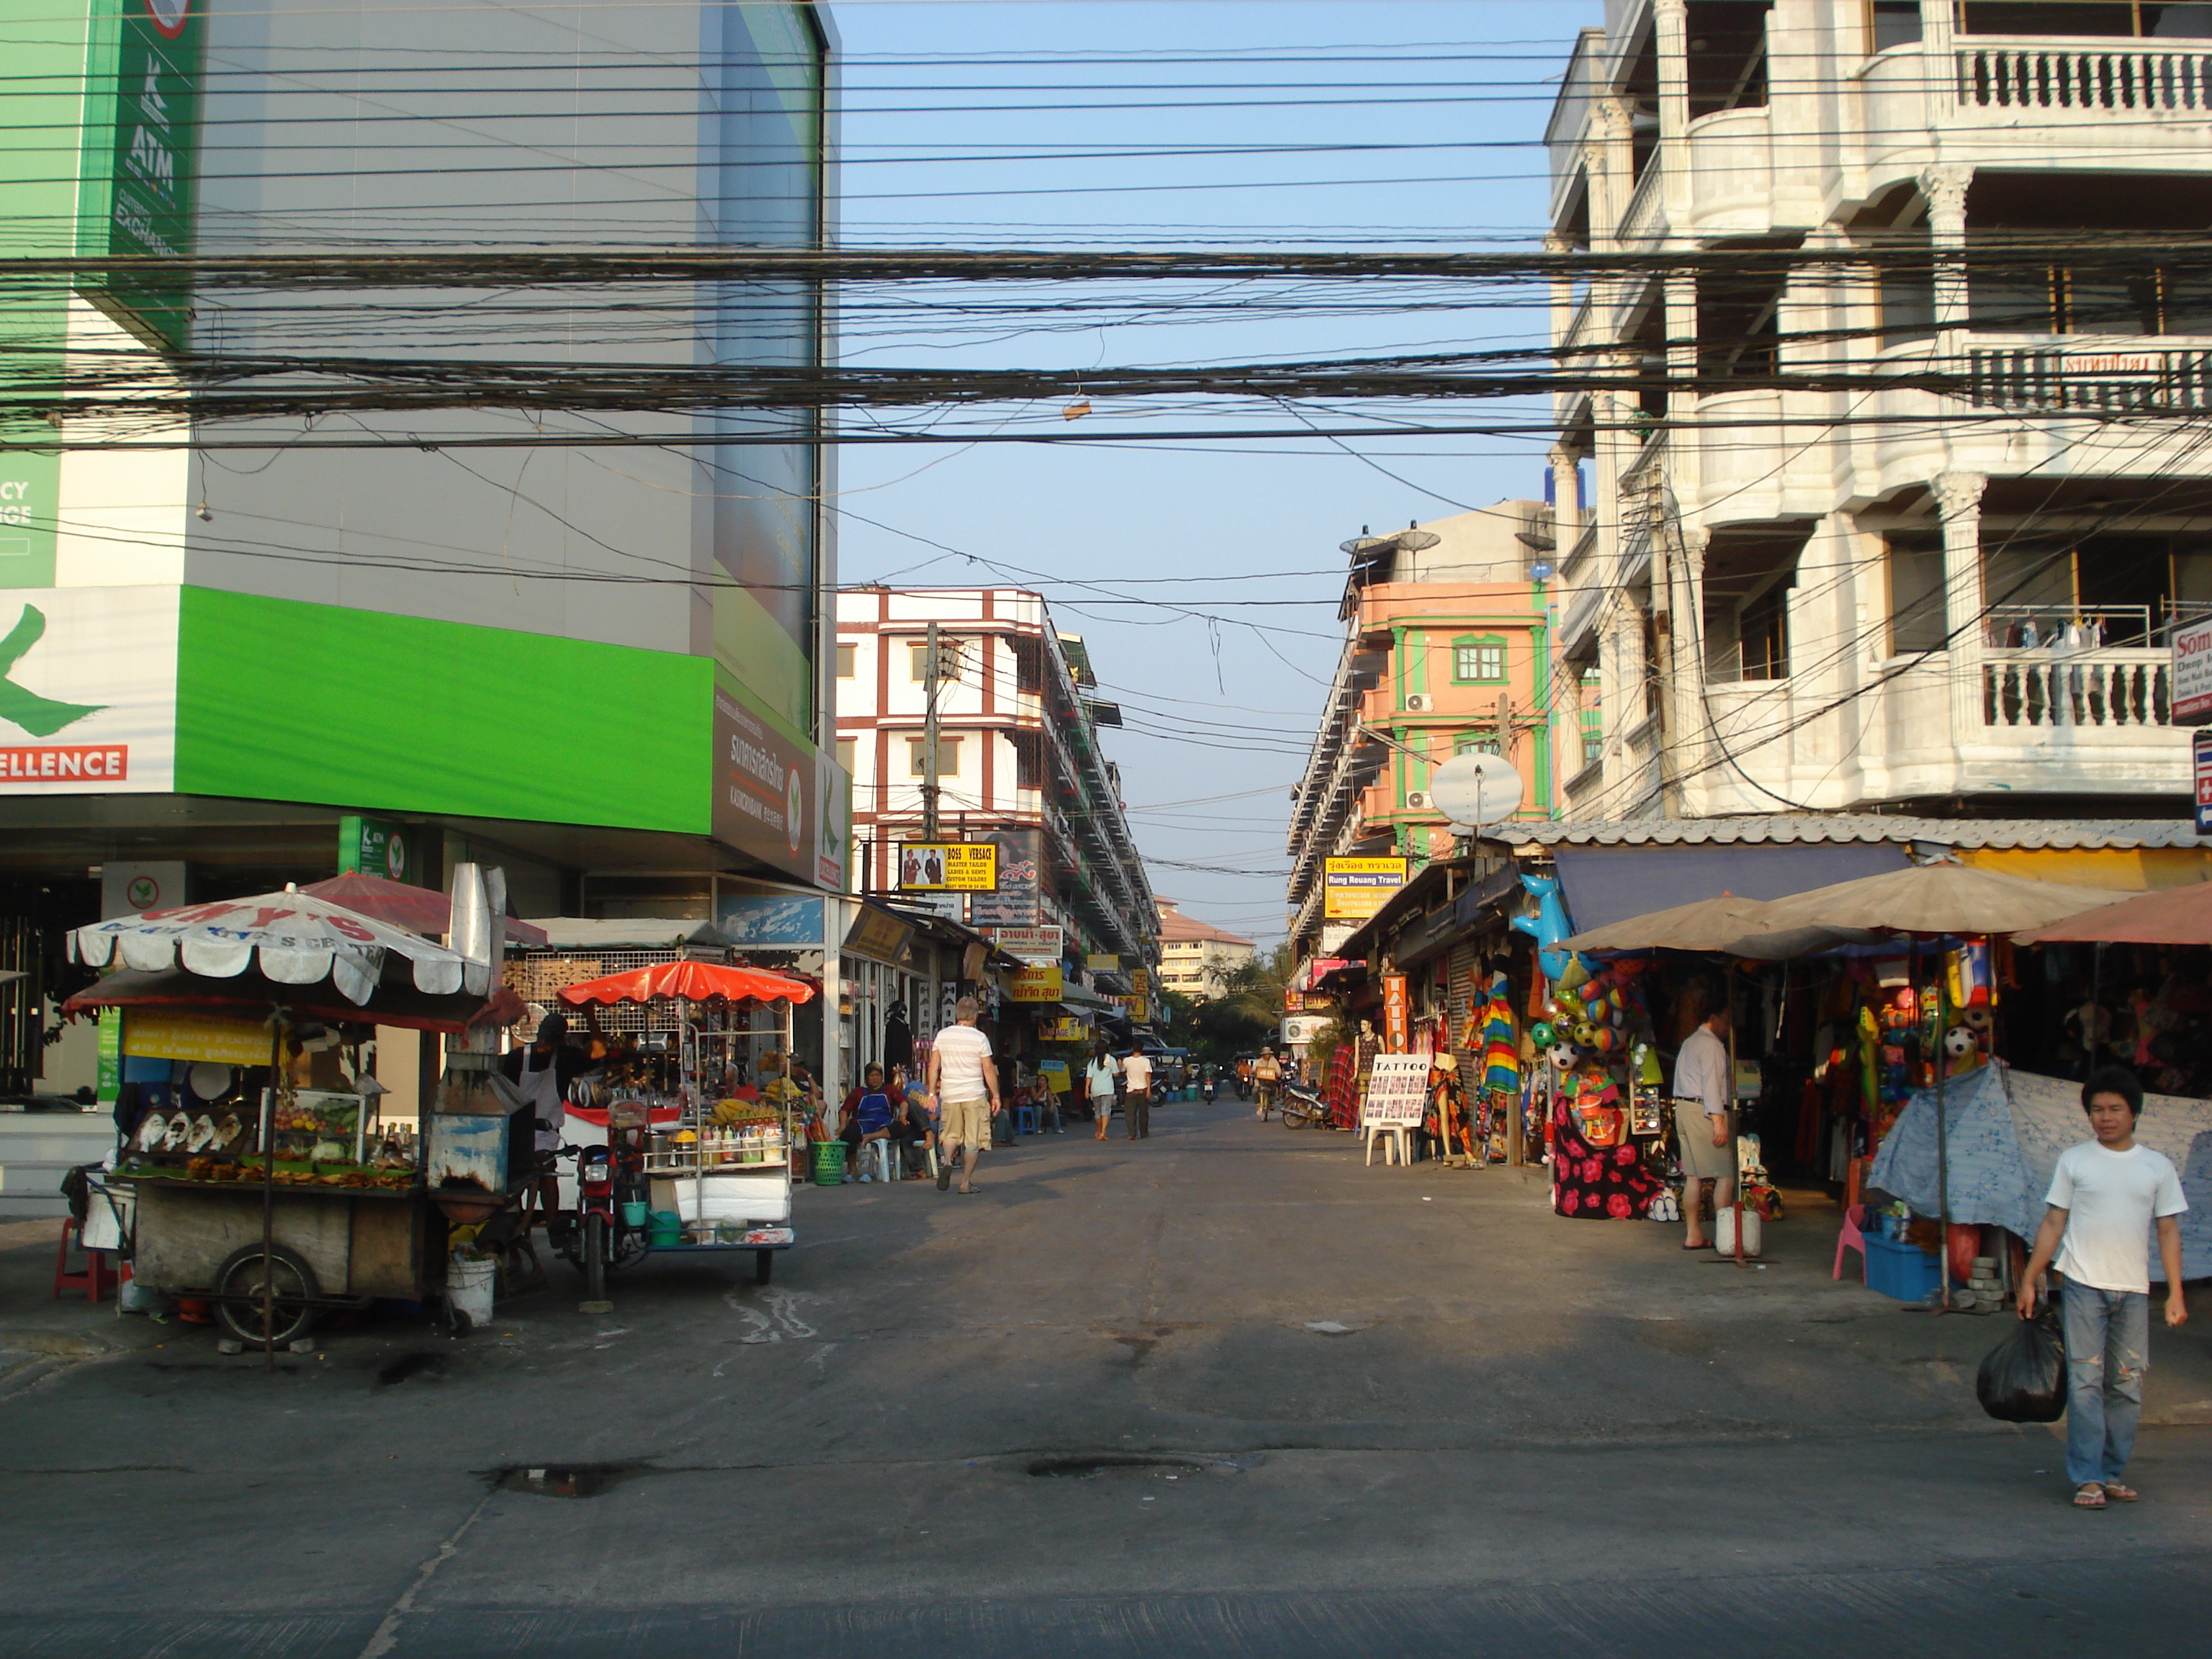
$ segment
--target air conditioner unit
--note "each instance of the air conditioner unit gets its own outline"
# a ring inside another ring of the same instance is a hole
[[[1422,791],[1408,791],[1406,797],[1407,807],[1412,810],[1426,811],[1431,808],[1431,800],[1429,793]]]
[[[1405,701],[1407,708],[1409,712],[1422,713],[1432,712],[1434,708],[1434,698],[1431,694],[1415,693],[1407,695]]]

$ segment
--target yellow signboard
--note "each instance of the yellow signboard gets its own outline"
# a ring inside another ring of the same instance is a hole
[[[1142,997],[1131,997],[1124,1001],[1125,1011],[1132,1022],[1140,1024],[1148,1021],[1151,1017],[1149,999]]]
[[[1079,1043],[1089,1040],[1091,1030],[1085,1020],[1079,1017],[1064,1017],[1039,1022],[1036,1031],[1040,1042]]]
[[[268,1027],[254,1018],[237,1018],[151,1009],[125,1010],[123,1053],[131,1056],[178,1060],[267,1066],[271,1057],[271,1038]]]
[[[1407,879],[1408,860],[1401,856],[1357,857],[1328,857],[1324,866],[1324,920],[1365,920],[1377,914]]]
[[[1054,1003],[1059,1001],[1063,993],[1062,972],[1060,963],[1026,965],[1010,976],[1006,982],[1010,1000],[1018,1003]]]
[[[1137,996],[1145,997],[1149,995],[1151,988],[1151,975],[1149,970],[1143,969],[1132,969],[1129,975],[1132,992]]]
[[[997,845],[990,842],[902,842],[898,843],[898,887],[904,891],[995,891],[997,885]]]

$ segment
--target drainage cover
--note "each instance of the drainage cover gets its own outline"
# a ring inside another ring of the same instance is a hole
[[[1090,1479],[1103,1474],[1132,1474],[1156,1478],[1176,1478],[1207,1473],[1207,1466],[1186,1458],[1109,1453],[1039,1458],[1030,1462],[1026,1473],[1036,1478]]]
[[[599,1496],[643,1469],[635,1464],[602,1463],[568,1465],[520,1466],[495,1471],[493,1483],[496,1488],[562,1498],[586,1498]]]

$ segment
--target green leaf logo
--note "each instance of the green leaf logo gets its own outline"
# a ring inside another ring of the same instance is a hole
[[[50,699],[29,691],[8,678],[19,660],[45,636],[47,618],[36,606],[26,605],[17,623],[0,644],[0,719],[11,722],[36,738],[49,737],[80,720],[100,711],[104,705],[77,705]]]

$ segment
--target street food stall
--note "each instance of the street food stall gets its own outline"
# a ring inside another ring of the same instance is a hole
[[[152,1290],[209,1302],[224,1331],[270,1352],[306,1334],[326,1312],[388,1297],[420,1302],[443,1284],[445,1225],[425,1198],[419,1147],[412,1137],[383,1133],[362,1048],[378,1025],[458,1035],[508,1010],[488,1000],[489,971],[453,951],[323,899],[291,890],[259,897],[111,919],[73,932],[71,953],[93,966],[123,965],[64,1005],[65,1015],[121,1018],[124,1085],[117,1118],[126,1139],[112,1179],[131,1190],[134,1278]]]
[[[802,1093],[791,1077],[793,1009],[817,994],[805,979],[763,969],[680,959],[563,987],[558,999],[591,1018],[599,1007],[672,1004],[678,1015],[676,1086],[672,1093],[652,1088],[653,1078],[623,1081],[620,1066],[612,1066],[601,1098],[568,1109],[570,1138],[597,1138],[610,1147],[608,1192],[596,1202],[585,1158],[578,1164],[586,1269],[623,1265],[650,1251],[753,1251],[757,1282],[768,1282],[775,1255],[793,1245],[791,1189],[805,1133]]]

